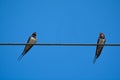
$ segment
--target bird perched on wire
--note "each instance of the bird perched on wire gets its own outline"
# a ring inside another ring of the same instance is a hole
[[[36,44],[37,41],[36,36],[36,32],[34,32],[29,38],[26,45],[25,46],[25,47],[22,53],[18,58],[18,61],[20,61],[25,54],[32,48],[34,44]]]
[[[103,33],[100,33],[99,36],[97,43],[96,51],[95,56],[93,63],[95,63],[97,58],[99,57],[103,48],[106,41],[105,36]]]

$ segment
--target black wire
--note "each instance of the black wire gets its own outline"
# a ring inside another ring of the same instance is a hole
[[[97,44],[79,44],[75,43],[77,44],[73,43],[74,44],[70,43],[63,43],[59,44],[55,43],[37,43],[39,44],[35,44],[33,45],[40,46],[97,46],[98,45],[103,46],[104,45]],[[0,43],[0,46],[21,46],[26,45],[26,43]],[[104,44],[105,47],[106,46],[120,46],[120,44]]]

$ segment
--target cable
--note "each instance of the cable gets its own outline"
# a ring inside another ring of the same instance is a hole
[[[104,45],[97,44],[84,44],[80,43],[82,44],[72,43],[63,43],[59,44],[55,43],[39,43],[37,44],[33,44],[36,46],[97,46],[98,45],[103,46]],[[26,45],[26,43],[0,43],[0,46],[21,46]],[[104,44],[105,47],[106,46],[120,46],[120,44]]]

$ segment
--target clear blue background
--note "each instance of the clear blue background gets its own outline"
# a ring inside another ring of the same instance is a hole
[[[96,43],[100,32],[102,32],[105,34],[107,42],[105,43],[120,43],[120,0],[0,0],[0,43],[8,42],[11,43],[26,43],[29,36],[35,31],[37,32],[38,43]],[[105,46],[100,57],[97,59],[96,64],[93,64],[93,59],[95,54],[96,46],[86,46],[74,47],[70,46],[66,47],[54,46],[55,47],[47,46],[34,46],[23,58],[21,62],[16,61],[18,57],[22,52],[25,46],[0,46],[0,80],[104,80],[120,80],[120,47],[110,46]]]

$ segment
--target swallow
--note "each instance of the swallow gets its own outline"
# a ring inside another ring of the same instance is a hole
[[[36,36],[36,32],[34,32],[29,38],[26,45],[25,46],[25,47],[22,53],[18,58],[18,61],[20,61],[25,54],[32,48],[34,44],[36,44],[37,41]]]
[[[98,60],[98,56],[99,57],[101,53],[103,48],[106,41],[105,36],[103,33],[100,33],[99,36],[97,43],[96,51],[95,56],[93,63],[97,62],[96,61],[97,58]]]

